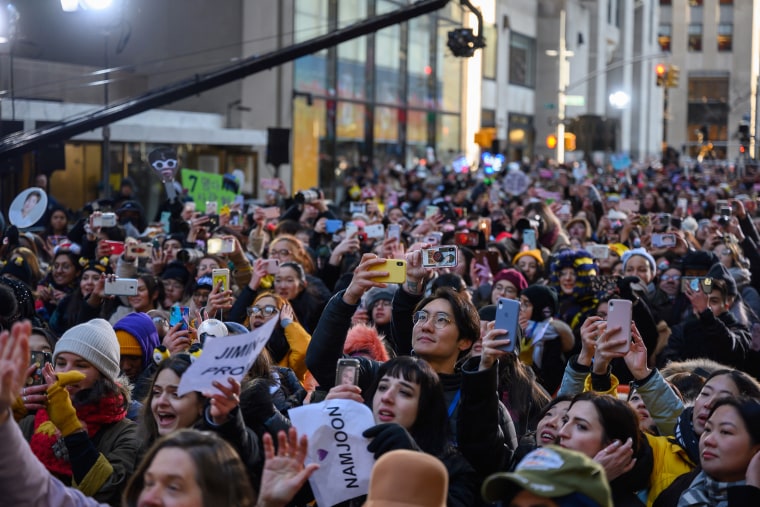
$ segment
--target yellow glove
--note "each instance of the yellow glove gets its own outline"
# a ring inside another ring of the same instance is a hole
[[[65,387],[69,385],[78,383],[86,378],[84,374],[75,370],[57,374],[57,381],[47,390],[47,411],[51,421],[61,432],[64,437],[82,429],[82,425],[77,416],[76,411],[72,404],[69,394]]]
[[[22,397],[19,396],[14,402],[12,406],[12,410],[14,415],[14,420],[19,421],[28,414],[28,412],[23,401]]]

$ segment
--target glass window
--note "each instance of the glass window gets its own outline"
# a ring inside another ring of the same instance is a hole
[[[659,0],[659,4],[662,5],[670,5],[672,4],[672,0]]]
[[[447,45],[448,33],[453,27],[451,23],[446,21],[441,21],[439,25],[437,33],[438,37],[437,46],[438,47],[436,61],[436,84],[438,100],[436,105],[437,109],[453,112],[458,112],[461,108],[462,95],[461,91],[462,69],[463,62],[467,59],[453,56]]]
[[[672,27],[670,23],[666,24],[660,24],[658,31],[658,42],[660,47],[662,51],[669,52],[671,51],[671,37]]]
[[[694,52],[702,52],[702,32],[703,28],[701,23],[690,23],[688,29],[688,45],[689,51]]]
[[[430,45],[430,24],[428,15],[412,19],[409,23],[408,72],[408,105],[415,107],[432,107],[431,87],[428,85],[432,75],[432,70],[430,56],[431,52]]]
[[[328,25],[328,0],[298,0],[295,6],[294,29],[294,39],[296,43],[304,41],[327,33]],[[322,95],[326,95],[327,83],[327,67],[326,63],[327,51],[323,51],[297,59],[294,66],[294,88],[299,91]]]
[[[342,101],[337,103],[336,120],[336,131],[338,139],[353,139],[359,141],[364,141],[364,121],[366,113],[365,105]]]
[[[375,101],[382,103],[400,105],[402,101],[400,80],[401,53],[401,30],[400,25],[394,25],[377,32],[375,39]],[[381,0],[377,6],[377,14],[384,14],[398,9],[398,5],[388,0]]]
[[[689,0],[689,5],[695,7],[704,5],[703,4],[703,0]]]
[[[337,65],[337,91],[339,97],[353,99],[365,99],[365,87],[366,83],[365,74],[365,68],[367,49],[367,36],[338,44],[337,49],[338,60]],[[338,3],[338,22],[340,27],[344,27],[367,17],[367,3],[359,0],[344,0]]]
[[[535,39],[525,36],[512,30],[510,39],[509,70],[509,82],[512,84],[529,87],[535,87],[535,68],[536,52]]]
[[[388,107],[376,107],[374,118],[374,137],[375,143],[398,143],[399,115],[399,109]]]
[[[454,154],[460,152],[460,117],[456,115],[442,114],[437,116],[437,130],[436,134],[437,154],[437,158],[444,163],[450,162]]]
[[[496,25],[488,25],[484,27],[484,35],[486,43],[486,47],[482,49],[483,67],[482,73],[484,79],[496,79],[497,52],[498,44],[498,31]]]
[[[725,51],[732,51],[733,24],[729,23],[720,23],[718,26],[718,38],[717,42],[718,46],[718,51],[724,52]]]

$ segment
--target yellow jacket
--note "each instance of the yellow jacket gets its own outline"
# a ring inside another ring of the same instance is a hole
[[[308,371],[305,361],[306,352],[310,342],[311,337],[299,322],[291,322],[284,328],[284,333],[290,349],[288,352],[278,364],[278,366],[291,368],[295,373],[299,381],[303,385],[306,374]]]

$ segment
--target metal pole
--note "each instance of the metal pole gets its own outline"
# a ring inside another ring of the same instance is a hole
[[[103,185],[102,196],[106,199],[110,198],[111,193],[110,174],[111,176],[110,165],[110,130],[109,125],[102,126],[102,169]],[[109,68],[108,47],[109,33],[105,31],[104,38],[104,58],[106,71],[104,78],[104,106],[107,108],[109,104],[109,81],[110,77]]]
[[[667,150],[668,142],[667,134],[668,126],[669,95],[669,88],[666,84],[663,89],[664,89],[663,100],[663,124],[662,149],[663,153]]]
[[[565,147],[564,143],[565,131],[566,107],[566,91],[569,84],[570,71],[568,58],[573,55],[573,51],[568,51],[566,41],[566,12],[564,8],[560,12],[558,63],[559,67],[558,72],[559,76],[558,103],[557,143],[556,152],[557,162],[562,165],[565,161]]]

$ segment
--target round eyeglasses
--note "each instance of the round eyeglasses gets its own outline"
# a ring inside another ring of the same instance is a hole
[[[278,312],[277,306],[271,305],[266,305],[263,307],[255,306],[248,308],[248,314],[253,316],[262,315],[265,317],[270,317]]]
[[[413,321],[414,325],[424,325],[431,317],[434,327],[437,329],[443,329],[452,322],[451,318],[446,314],[442,312],[437,312],[434,316],[430,316],[427,311],[421,310],[414,313],[413,317]]]

